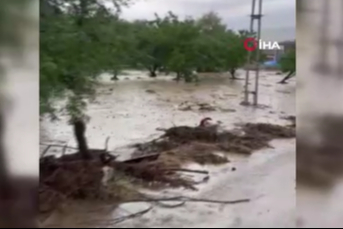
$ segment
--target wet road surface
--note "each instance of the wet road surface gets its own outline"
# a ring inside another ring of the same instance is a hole
[[[280,85],[276,83],[283,77],[267,72],[261,72],[260,101],[262,108],[245,107],[240,105],[243,97],[243,80],[231,81],[227,75],[219,76],[207,76],[201,77],[201,84],[191,84],[177,83],[166,77],[154,80],[144,77],[140,72],[131,72],[129,76],[122,76],[119,82],[113,83],[108,80],[110,76],[104,76],[96,101],[90,105],[87,113],[91,117],[87,130],[87,135],[90,148],[103,148],[106,137],[110,136],[110,149],[122,158],[127,158],[130,153],[123,151],[123,146],[155,137],[162,134],[155,129],[161,127],[169,127],[173,125],[197,125],[200,120],[205,117],[210,117],[214,120],[221,120],[226,127],[231,128],[238,122],[258,122],[287,123],[279,117],[295,114],[295,81],[290,81],[289,85]],[[207,167],[212,175],[208,183],[200,186],[198,192],[192,192],[180,190],[167,190],[159,194],[168,195],[180,194],[219,200],[231,200],[245,198],[251,198],[252,202],[226,206],[197,203],[190,203],[179,209],[166,209],[157,207],[152,211],[142,217],[124,222],[116,227],[227,227],[293,227],[295,223],[295,140],[274,140],[272,149],[262,150],[247,158],[228,155],[231,161],[229,165],[217,167]],[[71,127],[66,124],[66,116],[62,116],[60,122],[52,123],[46,121],[42,124],[45,135],[44,141],[54,140],[61,144],[75,145]],[[179,105],[186,101],[193,104],[200,103],[208,103],[214,107],[216,111],[180,110]],[[142,204],[134,204],[129,207],[121,206],[124,211],[134,212],[142,208]],[[232,166],[238,169],[231,171]],[[240,72],[242,78],[245,72]]]

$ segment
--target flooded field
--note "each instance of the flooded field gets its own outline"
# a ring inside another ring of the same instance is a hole
[[[98,94],[95,102],[90,104],[87,113],[91,118],[87,128],[87,135],[90,147],[97,148],[103,148],[106,137],[111,137],[109,144],[110,148],[116,148],[161,134],[155,128],[166,128],[175,125],[197,125],[202,118],[210,117],[214,120],[220,120],[228,127],[232,127],[235,122],[281,122],[280,116],[295,115],[295,88],[293,82],[288,85],[280,85],[276,83],[281,77],[269,72],[262,73],[260,99],[261,108],[244,107],[239,104],[243,99],[243,80],[231,81],[228,75],[203,77],[200,84],[193,84],[175,83],[171,77],[162,77],[154,80],[139,72],[131,72],[130,76],[122,76],[120,81],[114,83],[110,81],[110,76],[103,75],[103,84],[98,90]],[[47,139],[65,143],[70,146],[75,145],[71,127],[67,125],[67,116],[61,115],[59,121],[52,123],[45,120],[42,124],[43,139]],[[214,111],[200,111],[196,108],[188,111],[183,109],[183,103],[196,104],[206,103],[215,109]]]
[[[120,160],[130,157],[131,152],[125,147],[131,144],[149,140],[161,134],[156,128],[166,128],[176,125],[196,126],[202,118],[209,117],[216,121],[221,121],[226,128],[233,128],[235,123],[246,122],[263,122],[281,124],[289,124],[283,117],[295,114],[295,80],[293,79],[286,85],[276,84],[283,77],[272,72],[261,72],[260,93],[259,102],[261,106],[257,108],[240,106],[243,96],[243,80],[232,81],[228,75],[210,74],[201,76],[198,84],[175,83],[170,76],[162,76],[155,79],[145,77],[146,73],[130,71],[127,75],[119,76],[120,80],[112,83],[108,74],[103,76],[97,94],[96,100],[89,105],[87,113],[90,117],[87,129],[87,137],[90,148],[103,148],[107,137],[110,137],[109,148],[113,154],[118,155]],[[174,209],[155,206],[153,210],[142,216],[108,227],[175,227],[291,227],[295,226],[295,139],[290,140],[275,140],[270,144],[274,147],[259,151],[248,157],[229,155],[230,163],[224,166],[208,166],[204,169],[210,170],[210,180],[205,184],[199,185],[199,191],[167,190],[156,193],[163,196],[180,194],[200,198],[209,198],[217,200],[231,200],[243,198],[249,198],[252,202],[226,206],[217,204],[189,203],[182,207]],[[51,122],[47,119],[41,122],[41,143],[75,146],[72,129],[67,123],[67,116],[61,115],[59,121]],[[77,225],[76,220],[82,220],[101,213],[92,212],[88,214],[76,215],[71,214],[53,217],[49,221],[59,220],[60,226]],[[125,204],[105,218],[114,218],[122,214],[135,213],[150,204]],[[60,149],[56,148],[49,153],[58,154]],[[239,71],[240,77],[244,77],[244,71]],[[192,167],[203,169],[198,164]]]

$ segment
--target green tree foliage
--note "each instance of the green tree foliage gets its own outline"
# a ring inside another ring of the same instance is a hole
[[[118,72],[124,69],[147,69],[152,77],[156,77],[158,71],[174,72],[179,80],[190,82],[197,79],[192,72],[211,72],[230,71],[233,76],[237,68],[241,67],[245,64],[247,53],[243,46],[243,40],[250,35],[247,31],[240,31],[236,32],[228,29],[217,14],[210,12],[197,19],[192,18],[180,19],[171,12],[162,18],[156,14],[154,20],[146,20],[126,21],[120,17],[120,9],[129,1],[121,0],[115,0],[112,7],[97,0],[46,0],[41,2],[40,39],[41,61],[40,94],[42,114],[50,113],[54,115],[54,101],[59,98],[66,97],[68,102],[67,109],[71,118],[82,117],[86,105],[85,100],[92,95],[97,76],[103,72],[111,72],[115,80]]]
[[[286,73],[287,72],[295,72],[296,70],[296,58],[295,49],[290,49],[292,50],[287,51],[281,59],[280,62],[281,70]]]
[[[285,55],[281,58],[280,62],[281,72],[288,74],[279,82],[282,83],[286,83],[286,81],[290,78],[295,75],[296,71],[296,56],[295,49],[292,49],[285,53]]]
[[[77,102],[92,93],[95,77],[103,71],[114,70],[118,69],[121,61],[128,55],[122,48],[127,41],[118,32],[123,26],[119,20],[116,12],[111,13],[106,7],[95,0],[84,0],[80,1],[74,0],[56,1],[41,1],[40,40],[41,60],[40,71],[40,87],[41,113],[53,112],[53,100],[62,96],[67,96],[69,102],[68,107],[75,107],[69,110],[71,117],[81,116],[83,110],[77,108],[83,103]]]
[[[228,29],[217,14],[210,12],[198,19],[190,18],[181,19],[171,12],[162,18],[156,14],[154,20],[144,20],[128,21],[121,18],[120,13],[121,8],[129,4],[129,0],[102,1],[98,0],[40,0],[41,5],[40,12],[40,114],[50,114],[55,115],[55,100],[62,98],[67,98],[66,109],[74,126],[75,136],[78,142],[80,151],[87,158],[87,144],[84,136],[85,126],[83,122],[84,114],[88,99],[93,95],[98,76],[105,71],[114,75],[112,79],[116,80],[118,72],[124,69],[140,69],[148,70],[151,77],[156,77],[158,71],[174,72],[177,76],[177,80],[183,80],[189,83],[198,79],[194,72],[213,72],[230,71],[233,77],[237,68],[241,67],[245,64],[247,53],[243,46],[243,40],[251,35],[246,31],[240,31],[236,32]],[[108,2],[114,2],[111,7]]]
[[[127,52],[131,49],[122,49],[130,41],[125,39],[125,27],[118,17],[118,12],[121,2],[117,1],[113,1],[114,5],[111,9],[96,0],[41,0],[40,23],[40,48],[41,52],[40,61],[40,110],[42,114],[49,113],[55,115],[54,108],[54,101],[56,98],[67,97],[66,109],[70,117],[71,124],[73,124],[75,137],[78,143],[79,150],[85,159],[92,157],[88,150],[85,134],[86,126],[84,122],[84,111],[86,107],[86,98],[93,94],[96,78],[102,71],[117,71],[120,67],[127,59]]]

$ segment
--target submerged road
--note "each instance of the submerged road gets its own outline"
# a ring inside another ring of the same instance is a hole
[[[175,209],[166,209],[158,207],[151,212],[139,218],[127,221],[120,225],[121,228],[127,227],[141,228],[162,228],[166,227],[185,228],[260,228],[264,227],[287,228],[295,228],[295,222],[296,203],[295,196],[295,140],[277,140],[273,142],[274,149],[263,150],[255,154],[247,160],[234,160],[230,166],[221,168],[217,168],[212,171],[213,178],[205,187],[201,187],[200,192],[191,195],[196,198],[202,198],[218,200],[233,200],[238,199],[251,198],[251,202],[231,205],[196,203],[187,203],[184,207]],[[137,205],[128,208],[131,213],[142,206]],[[233,172],[228,168],[231,166],[237,167],[237,171]]]
[[[111,136],[109,147],[121,157],[128,157],[127,153],[117,150],[123,146],[142,141],[160,134],[155,128],[166,128],[174,125],[197,125],[200,120],[205,117],[210,117],[214,120],[220,120],[228,128],[232,128],[235,122],[266,122],[286,124],[280,117],[295,114],[295,82],[293,78],[288,85],[280,85],[276,83],[283,77],[269,72],[261,72],[260,101],[261,107],[257,108],[240,106],[243,95],[243,81],[231,81],[228,75],[203,76],[199,85],[176,83],[165,77],[159,77],[153,80],[145,77],[141,72],[130,72],[130,76],[123,76],[119,82],[114,83],[109,81],[110,76],[104,75],[103,80],[103,85],[99,88],[96,102],[89,106],[88,113],[91,118],[87,128],[87,136],[90,147],[95,148],[103,148],[106,137]],[[174,227],[178,228],[187,227],[219,227],[223,228],[232,227],[293,227],[295,223],[295,139],[291,140],[276,140],[272,142],[274,148],[265,149],[254,153],[251,157],[228,156],[231,161],[227,166],[199,168],[193,169],[206,169],[210,171],[210,180],[205,184],[199,185],[199,192],[194,192],[179,190],[168,190],[153,194],[164,195],[182,195],[219,200],[230,200],[251,198],[251,202],[225,206],[216,204],[188,203],[183,207],[172,209],[156,207],[146,215],[126,221],[119,225],[108,225],[118,227]],[[46,121],[42,124],[46,133],[45,139],[66,143],[70,146],[75,145],[71,128],[66,124],[67,117],[62,115],[60,121],[53,124]],[[135,213],[147,207],[147,203],[135,203],[122,205],[110,218],[114,218],[121,214]],[[192,103],[207,103],[215,107],[216,111],[182,110],[178,109],[180,104],[185,102]],[[74,215],[64,216],[65,224],[71,224]],[[244,77],[244,71],[237,72]],[[234,166],[237,171],[231,171]]]

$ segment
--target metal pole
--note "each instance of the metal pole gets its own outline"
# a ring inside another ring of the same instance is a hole
[[[258,98],[259,74],[260,65],[259,61],[260,57],[260,51],[258,47],[256,50],[256,69],[255,84],[254,101],[255,102],[253,103],[256,107],[258,104]],[[261,36],[261,25],[262,7],[262,0],[259,0],[259,11],[258,16],[259,14],[258,22],[258,26],[257,37],[258,41],[260,40]]]
[[[251,60],[251,53],[249,50],[247,55],[246,74],[245,80],[244,95],[244,103],[245,105],[249,104],[249,74],[250,72],[249,67]],[[251,13],[250,28],[250,34],[254,33],[253,32],[254,18],[253,16],[255,11],[256,0],[252,0],[252,9]]]

